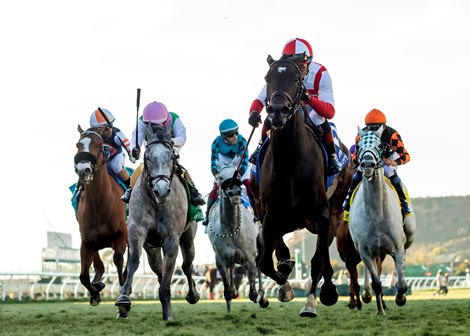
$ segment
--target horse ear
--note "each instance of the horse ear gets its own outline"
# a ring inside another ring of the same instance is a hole
[[[80,134],[84,132],[81,126],[80,125],[79,123],[77,129]]]
[[[268,55],[267,60],[268,64],[271,65],[274,61],[274,60],[271,55]]]
[[[382,124],[380,127],[375,133],[377,135],[378,135],[380,138],[384,130],[384,126]]]
[[[359,136],[362,137],[365,132],[358,126],[357,127]]]

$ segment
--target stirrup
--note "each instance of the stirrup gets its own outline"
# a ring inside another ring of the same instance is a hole
[[[328,176],[331,176],[336,174],[340,172],[341,171],[339,162],[335,155],[333,155],[328,158]]]

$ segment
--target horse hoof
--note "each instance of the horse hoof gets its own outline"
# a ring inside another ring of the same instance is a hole
[[[119,319],[128,319],[128,313],[130,310],[130,305],[128,306],[119,306],[118,312],[116,318]]]
[[[198,294],[188,294],[186,297],[186,301],[191,304],[195,304],[199,301],[200,297],[200,295]]]
[[[93,282],[92,285],[98,293],[102,291],[105,287],[105,284],[104,283],[100,281],[101,282]]]
[[[357,307],[355,306],[357,306],[355,301],[353,300],[349,300],[349,301],[347,305],[348,308],[353,309]]]
[[[286,282],[284,285],[280,286],[279,290],[278,291],[278,300],[281,302],[288,302],[295,298],[294,292],[292,288],[289,283],[290,282]]]
[[[399,306],[404,306],[406,302],[406,295],[396,295],[395,300],[395,301],[398,307]]]
[[[267,299],[263,298],[259,300],[259,306],[262,308],[267,308],[269,305],[269,301]]]
[[[277,271],[284,274],[287,278],[292,271],[292,270],[295,264],[295,261],[291,259],[288,259],[278,263],[277,267]]]
[[[331,306],[335,304],[338,300],[339,295],[335,285],[331,283],[332,284],[325,284],[321,287],[320,294],[320,299],[321,303],[327,306]]]
[[[131,305],[131,301],[128,295],[124,294],[121,294],[118,298],[115,303],[115,306],[120,306],[118,307],[124,306],[122,307],[128,306],[130,307]],[[128,309],[130,310],[130,308]]]
[[[91,296],[90,299],[90,305],[93,306],[98,306],[100,304],[101,300],[101,297],[98,293],[97,295]]]
[[[363,302],[367,304],[371,302],[372,298],[372,296],[367,294],[364,295],[363,293],[362,298]]]
[[[317,317],[317,313],[316,308],[312,307],[310,307],[304,306],[300,312],[299,315],[302,317],[307,317],[312,318]]]

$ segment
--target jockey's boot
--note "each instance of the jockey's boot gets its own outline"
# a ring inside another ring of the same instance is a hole
[[[359,183],[362,179],[362,174],[359,170],[353,175],[351,184],[346,197],[343,203],[342,207],[344,211],[349,211],[350,209],[350,203],[352,195]]]
[[[337,158],[336,154],[330,154],[328,160],[328,176],[331,176],[336,174],[340,172],[341,170],[339,162]]]
[[[206,212],[204,222],[203,220],[202,225],[207,226],[209,220],[209,216],[210,210],[213,205],[216,201],[216,199],[208,198],[208,199],[206,207]]]
[[[405,215],[411,213],[411,210],[407,201],[406,197],[401,180],[397,174],[395,173],[390,179],[391,182],[394,187],[395,188],[401,203],[402,210]]]
[[[256,165],[258,155],[259,155],[260,150],[262,143],[261,139],[257,147],[248,160],[251,164]]]
[[[201,206],[207,203],[204,200],[203,196],[202,196],[194,185],[189,184],[190,195],[191,197],[191,202],[195,205]]]
[[[77,198],[77,200],[79,199],[81,191],[83,190],[83,183],[79,181],[78,181],[75,189],[72,196],[71,200],[73,203],[74,198]]]
[[[132,187],[130,185],[125,192],[124,195],[121,196],[121,200],[125,202],[125,203],[129,203],[129,202],[131,195],[132,191]]]
[[[331,127],[328,121],[326,121],[320,125],[323,133],[322,138],[322,142],[328,155],[328,170],[327,175],[330,176],[334,175],[340,172],[341,168],[337,157]]]

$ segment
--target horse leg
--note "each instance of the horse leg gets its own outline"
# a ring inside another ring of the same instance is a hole
[[[175,237],[169,237],[167,241],[163,245],[163,255],[165,256],[163,266],[162,279],[159,290],[159,297],[162,307],[162,312],[163,320],[174,320],[175,318],[172,311],[171,302],[171,287],[172,275],[174,271],[176,262],[176,258],[178,254],[178,239]]]
[[[364,283],[363,287],[364,291],[362,297],[363,302],[367,304],[371,302],[372,298],[372,290],[370,282],[369,272],[368,268],[364,265]]]
[[[360,310],[362,309],[362,302],[360,296],[360,286],[358,280],[357,264],[361,261],[359,256],[356,252],[355,255],[349,255],[346,260],[346,266],[350,275],[350,289],[349,291],[350,299],[348,303],[348,307],[352,309],[356,307]]]
[[[248,273],[248,277],[250,288],[249,296],[250,300],[256,303],[258,298],[258,293],[256,289],[256,283],[257,271],[257,267],[254,261],[247,261],[244,266],[246,270],[247,268]]]
[[[324,282],[321,288],[320,295],[320,299],[323,304],[327,306],[333,305],[337,302],[339,295],[335,285],[334,285],[332,280],[334,272],[329,257],[329,246],[331,242],[329,235],[330,235],[330,223],[328,217],[322,215],[317,218],[317,229],[318,235],[317,246],[315,254],[317,254],[320,250],[320,256],[319,261],[316,265],[312,265],[312,269],[316,268],[318,269],[318,273],[315,278],[316,280],[315,289],[322,275],[323,275]],[[328,209],[324,209],[324,213],[328,213]],[[312,279],[312,285],[313,283],[313,277]]]
[[[398,280],[396,285],[397,289],[397,295],[396,293],[395,301],[398,306],[402,306],[406,304],[406,299],[407,285],[404,277],[405,261],[405,252],[404,248],[400,248],[395,254],[394,261],[395,259],[395,264],[397,271]]]
[[[127,318],[128,312],[131,308],[131,301],[129,296],[132,292],[132,284],[134,275],[138,268],[140,263],[140,259],[142,252],[142,248],[144,239],[143,237],[143,233],[140,233],[130,225],[129,234],[128,259],[127,264],[127,276],[123,286],[121,288],[121,293],[115,303],[119,308],[118,318]]]
[[[259,265],[261,272],[275,281],[280,286],[284,285],[287,281],[287,276],[283,273],[275,271],[272,255],[273,251],[278,245],[280,240],[282,240],[282,236],[278,237],[274,237],[274,233],[269,230],[270,226],[272,226],[269,222],[271,221],[269,216],[265,216],[263,223],[262,230],[262,245],[261,254],[259,260]]]
[[[183,263],[182,265],[182,269],[187,278],[189,288],[188,293],[186,297],[187,302],[191,304],[195,304],[199,301],[200,297],[199,293],[197,291],[195,283],[192,277],[193,271],[193,263],[195,255],[194,238],[196,231],[196,224],[194,223],[191,229],[186,231],[181,235],[180,240],[180,247],[182,254]]]
[[[372,280],[372,288],[376,296],[377,312],[378,315],[385,315],[382,303],[382,287],[380,279],[378,273],[377,261],[366,253],[367,252],[362,249],[360,253],[365,265],[368,269],[370,273]]]
[[[231,301],[234,297],[234,295],[232,285],[232,275],[230,271],[228,266],[223,258],[217,255],[216,256],[216,264],[222,278],[224,287],[224,297],[226,301],[227,313],[231,313]]]
[[[115,243],[114,242],[112,247],[114,251],[113,260],[117,270],[118,278],[120,286],[122,287],[124,283],[124,275],[123,271],[124,267],[124,254],[126,250],[127,245],[127,241],[124,236],[123,238],[118,239]]]
[[[99,285],[97,289],[90,281],[90,276],[89,269],[92,263],[94,256],[97,252],[93,251],[89,251],[82,241],[80,250],[81,268],[80,274],[79,278],[84,287],[88,290],[90,297],[90,305],[94,306],[98,305],[100,301],[92,300],[92,298],[99,294],[99,291],[103,289]]]
[[[161,283],[162,279],[162,271],[163,273],[162,266],[163,260],[160,247],[152,247],[144,246],[144,248],[147,254],[148,260],[149,265],[152,270],[157,276],[159,283]]]
[[[276,257],[278,261],[277,270],[282,273],[288,278],[295,264],[294,260],[290,259],[290,252],[288,248],[283,239],[280,239],[275,251]]]

